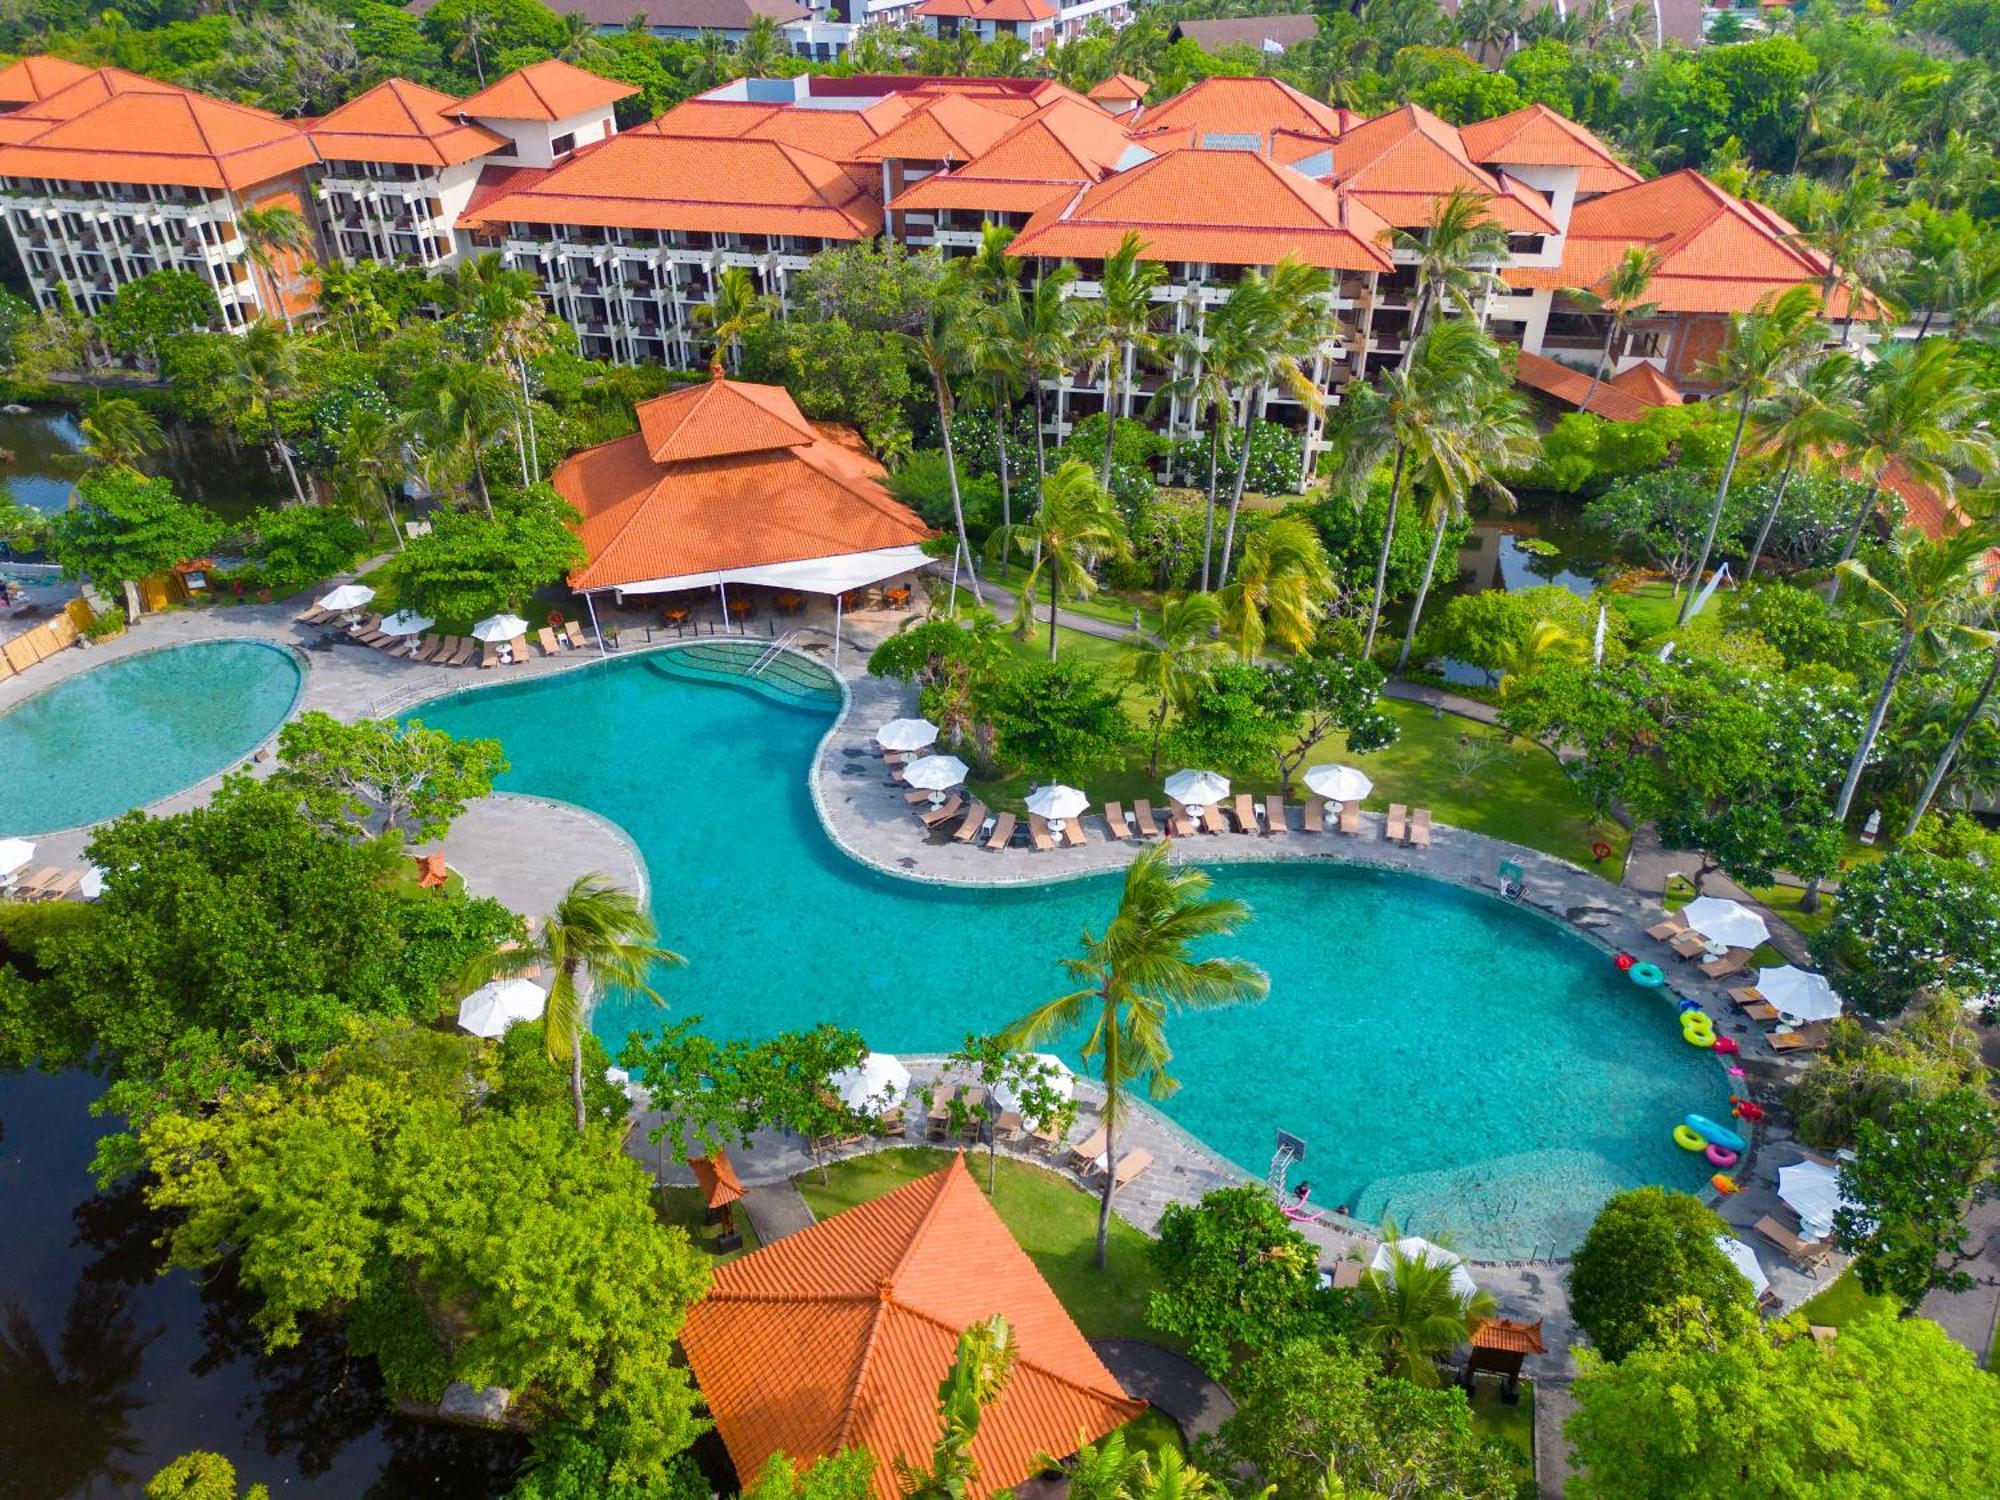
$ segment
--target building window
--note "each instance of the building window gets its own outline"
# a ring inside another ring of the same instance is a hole
[[[551,145],[552,154],[558,157],[564,156],[571,153],[575,147],[575,135],[573,131],[552,138]]]

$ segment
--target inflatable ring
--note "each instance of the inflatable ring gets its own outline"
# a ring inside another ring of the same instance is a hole
[[[1684,1039],[1691,1045],[1706,1049],[1711,1047],[1716,1039],[1712,1021],[1703,1011],[1683,1012],[1681,1027]]]
[[[1628,972],[1628,978],[1635,984],[1645,988],[1655,988],[1664,984],[1666,975],[1659,966],[1646,962],[1634,963]]]
[[[1694,1012],[1699,1012],[1702,1008],[1700,1004],[1690,999],[1682,998],[1677,1003],[1677,1011],[1683,1015]]]
[[[1761,1122],[1765,1117],[1765,1112],[1762,1106],[1745,1099],[1735,1099],[1733,1112],[1737,1118],[1753,1122]]]
[[[1591,852],[1594,859],[1600,862],[1610,857],[1613,851],[1611,845],[1607,842],[1601,840],[1593,843],[1591,847]]]
[[[1620,952],[1615,957],[1614,964],[1622,972],[1628,972],[1636,965],[1638,961],[1635,955],[1625,952]]]
[[[1709,1144],[1705,1138],[1683,1123],[1675,1125],[1672,1132],[1675,1143],[1683,1149],[1692,1152],[1699,1152],[1708,1148]]]
[[[1715,1051],[1720,1054],[1727,1055],[1737,1054],[1740,1050],[1740,1045],[1732,1038],[1719,1036],[1713,1045]]]
[[[1716,1143],[1710,1143],[1706,1148],[1705,1154],[1708,1161],[1718,1167],[1727,1168],[1736,1164],[1739,1159],[1738,1153]]]
[[[1711,1176],[1710,1183],[1719,1193],[1725,1196],[1737,1193],[1740,1189],[1733,1179],[1724,1173],[1719,1172]]]

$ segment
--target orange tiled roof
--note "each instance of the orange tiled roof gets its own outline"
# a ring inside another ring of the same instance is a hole
[[[1331,138],[1340,134],[1345,126],[1343,112],[1319,102],[1274,78],[1264,77],[1212,77],[1147,110],[1144,129],[1192,129],[1203,132],[1236,133],[1265,133],[1278,128]]]
[[[1616,266],[1629,246],[1649,246],[1661,257],[1646,297],[1666,313],[1738,313],[1751,311],[1761,299],[1802,283],[1817,284],[1825,278],[1825,260],[1796,240],[1792,226],[1763,206],[1733,198],[1692,168],[1596,197],[1575,207],[1565,240],[1562,265],[1553,268],[1507,267],[1501,273],[1512,287],[1531,289],[1594,285]],[[1848,298],[1838,287],[1826,316],[1841,317]]]
[[[1657,365],[1641,362],[1612,377],[1608,383],[1651,406],[1677,406],[1685,403],[1682,393]]]
[[[717,1270],[710,1296],[689,1310],[682,1338],[687,1357],[739,1476],[754,1476],[776,1451],[805,1462],[856,1445],[876,1454],[875,1491],[885,1500],[898,1495],[893,1459],[927,1460],[938,1430],[936,1394],[964,1329],[997,1313],[1007,1318],[1018,1350],[1009,1379],[983,1418],[973,1448],[983,1491],[1005,1491],[1036,1473],[1041,1453],[1065,1454],[1138,1416],[1144,1405],[1125,1396],[972,1179],[959,1156],[946,1169],[772,1244]]]
[[[514,120],[560,121],[638,94],[638,88],[601,77],[558,59],[548,59],[517,70],[462,101],[458,109],[469,117]]]
[[[1503,163],[1534,166],[1572,166],[1580,169],[1577,192],[1588,195],[1609,192],[1641,182],[1640,176],[1618,159],[1598,137],[1581,125],[1538,103],[1518,111],[1462,127],[1459,132],[1471,160],[1484,164]]]
[[[960,95],[946,94],[926,102],[897,125],[856,151],[857,160],[878,161],[895,158],[927,161],[971,161],[1015,127],[1016,119]]]
[[[1087,98],[1097,101],[1122,102],[1143,100],[1150,87],[1149,82],[1119,71],[1088,90]]]
[[[309,126],[308,133],[323,159],[439,166],[456,165],[510,146],[508,137],[457,118],[459,103],[451,95],[394,77],[361,94]]]
[[[558,466],[550,482],[579,511],[587,561],[569,576],[577,589],[627,587],[650,581],[915,545],[930,535],[922,521],[887,493],[883,470],[843,429],[807,423],[783,388],[722,381],[688,388],[639,406],[639,433],[579,451]]]
[[[1355,126],[1332,144],[1332,176],[1337,185],[1361,198],[1390,224],[1404,229],[1428,225],[1435,201],[1457,188],[1483,196],[1492,218],[1508,232],[1553,234],[1556,228],[1541,194],[1501,173],[1490,172],[1472,160],[1457,130],[1421,106],[1405,105]]]
[[[703,1194],[705,1206],[710,1209],[720,1208],[744,1198],[744,1188],[725,1152],[718,1148],[711,1156],[689,1158],[688,1164]]]
[[[1520,383],[1568,405],[1617,422],[1637,420],[1659,402],[1649,402],[1634,392],[1617,386],[1611,381],[1600,382],[1591,392],[1589,374],[1520,349],[1516,354],[1516,378]],[[1587,392],[1589,397],[1587,406],[1583,403]]]
[[[1144,160],[1144,147],[1137,150],[1130,135],[1113,117],[1075,99],[1060,99],[1015,126],[987,150],[963,166],[926,177],[899,195],[892,206],[897,210],[950,208],[996,212],[1033,212],[1080,186],[1102,180],[1129,157]]]
[[[1497,1317],[1486,1320],[1475,1330],[1469,1341],[1472,1347],[1527,1354],[1545,1354],[1541,1319],[1532,1323]]]
[[[237,189],[282,176],[316,160],[311,142],[296,126],[267,112],[223,101],[118,69],[98,69],[35,103],[0,118],[0,176]]]
[[[85,66],[59,57],[44,54],[25,57],[0,70],[0,106],[15,107],[40,101],[88,76],[91,70]]]
[[[512,222],[805,236],[854,241],[877,233],[882,223],[881,207],[861,181],[830,159],[772,141],[665,136],[634,132],[617,135],[541,177],[503,193],[460,218],[468,227]]]
[[[1270,266],[1289,253],[1308,264],[1334,269],[1389,271],[1393,265],[1382,243],[1388,226],[1368,207],[1253,151],[1173,150],[1080,192],[1067,202],[1039,210],[1010,246],[1010,254],[1098,259],[1113,251],[1128,230],[1140,233],[1146,259]]]

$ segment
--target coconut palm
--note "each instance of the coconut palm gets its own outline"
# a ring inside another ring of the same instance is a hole
[[[654,966],[680,967],[685,959],[657,945],[655,925],[635,894],[596,873],[575,879],[529,943],[496,951],[472,966],[462,981],[469,989],[495,978],[541,968],[553,976],[543,1015],[544,1042],[551,1061],[569,1061],[576,1130],[581,1134],[587,1126],[582,1042],[590,999],[608,994],[638,996],[657,1004],[665,1003],[646,977]]]
[[[130,397],[101,396],[91,402],[78,424],[83,441],[79,456],[94,466],[136,470],[140,460],[159,447],[163,436],[161,424],[153,414]]]
[[[1209,419],[1208,470],[1206,486],[1206,511],[1199,587],[1204,592],[1210,589],[1216,512],[1218,503],[1220,440],[1237,400],[1248,401],[1249,384],[1260,373],[1259,332],[1271,324],[1270,288],[1254,269],[1240,278],[1223,302],[1207,312],[1199,331],[1173,339],[1174,364],[1183,372],[1164,384],[1154,398],[1154,407],[1178,399],[1187,399],[1198,417],[1205,408]]]
[[[1679,623],[1685,624],[1694,607],[1730,490],[1754,403],[1767,399],[1786,376],[1798,367],[1818,340],[1820,300],[1811,287],[1801,285],[1760,301],[1751,313],[1732,315],[1725,345],[1705,369],[1705,377],[1718,388],[1717,400],[1733,399],[1737,409],[1734,431],[1687,594],[1682,603]]]
[[[1439,1362],[1465,1343],[1480,1325],[1498,1313],[1496,1300],[1481,1288],[1468,1295],[1453,1285],[1454,1267],[1441,1256],[1405,1254],[1399,1247],[1394,1224],[1384,1227],[1388,1263],[1384,1268],[1364,1267],[1358,1289],[1362,1315],[1356,1341],[1379,1356],[1385,1372],[1425,1389],[1439,1384]]]
[[[1034,411],[1038,491],[1047,474],[1044,409],[1045,383],[1063,378],[1077,361],[1077,339],[1082,303],[1067,294],[1078,276],[1074,266],[1066,263],[1043,274],[1026,297],[1002,310],[1019,353],[1019,364],[1029,389]]]
[[[1235,642],[1242,660],[1251,661],[1270,640],[1295,653],[1306,650],[1314,639],[1328,603],[1337,591],[1337,584],[1319,534],[1310,523],[1296,516],[1277,516],[1248,534],[1239,575],[1218,593],[1224,634]]]
[[[1887,207],[1887,180],[1880,170],[1853,173],[1841,188],[1814,190],[1806,200],[1805,223],[1797,238],[1820,252],[1827,262],[1819,298],[1831,316],[1836,288],[1846,285],[1847,291],[1840,333],[1841,342],[1846,343],[1860,298],[1867,294],[1868,284],[1886,281],[1903,254],[1896,240],[1896,224]]]
[[[260,318],[234,340],[231,347],[237,379],[227,398],[247,415],[265,420],[274,452],[280,457],[299,504],[309,501],[275,413],[275,403],[291,394],[297,379],[296,350],[287,331],[267,318]]]
[[[1004,1031],[1010,1046],[1033,1047],[1088,1025],[1082,1056],[1097,1063],[1105,1091],[1102,1117],[1107,1140],[1094,1263],[1104,1268],[1119,1134],[1126,1118],[1128,1089],[1143,1081],[1154,1100],[1172,1096],[1179,1084],[1167,1070],[1172,1058],[1166,1024],[1174,1015],[1262,998],[1269,990],[1268,976],[1245,960],[1213,956],[1196,958],[1193,949],[1232,934],[1251,914],[1242,901],[1209,897],[1209,877],[1198,869],[1170,865],[1170,842],[1148,846],[1128,868],[1118,910],[1102,934],[1084,930],[1081,956],[1063,960],[1063,968],[1083,987],[1038,1006]]]
[[[1419,482],[1430,495],[1435,527],[1397,663],[1398,674],[1406,668],[1420,624],[1445,534],[1453,522],[1464,517],[1471,494],[1480,490],[1512,510],[1514,497],[1501,478],[1502,473],[1527,467],[1532,461],[1539,445],[1527,408],[1500,371],[1496,353],[1490,378],[1470,393],[1471,400],[1433,425],[1424,442]]]
[[[1023,313],[1018,278],[1020,261],[1006,253],[1016,231],[987,221],[982,227],[980,247],[970,259],[968,278],[985,305],[982,313],[974,319],[968,338],[968,364],[983,380],[993,413],[1003,529],[1012,528],[1012,479],[1008,449],[1014,403],[1027,382],[1026,351],[1018,335]]]
[[[1136,232],[1129,230],[1103,264],[1100,295],[1084,312],[1082,341],[1094,368],[1104,371],[1107,427],[1100,483],[1109,490],[1117,421],[1127,405],[1133,367],[1141,358],[1150,358],[1159,346],[1152,329],[1153,293],[1165,280],[1165,268],[1160,262],[1141,258],[1146,246]]]
[[[1743,582],[1750,583],[1793,478],[1801,467],[1810,467],[1829,454],[1844,451],[1861,442],[1860,407],[1861,370],[1858,361],[1846,350],[1832,350],[1791,373],[1751,412],[1751,433],[1762,452],[1780,463],[1780,476],[1745,566]]]
[[[1956,487],[1956,471],[1967,465],[1991,471],[2000,450],[1986,424],[1987,395],[1971,363],[1953,343],[1889,341],[1880,349],[1863,397],[1860,421],[1862,441],[1848,451],[1853,468],[1871,485],[1844,541],[1839,561],[1850,559],[1892,468],[1949,498]]]
[[[1184,710],[1211,681],[1214,668],[1224,649],[1213,637],[1223,619],[1219,602],[1214,594],[1203,592],[1165,601],[1157,630],[1130,635],[1121,642],[1126,679],[1154,702],[1148,771],[1157,775],[1162,735],[1172,712]]]
[[[1526,17],[1527,8],[1524,0],[1468,0],[1458,8],[1453,20],[1453,29],[1460,43],[1465,49],[1491,66],[1496,65],[1504,58],[1519,36]]]
[[[498,252],[489,252],[448,270],[439,280],[445,301],[476,335],[487,363],[504,372],[511,385],[518,385],[518,410],[513,423],[522,481],[525,486],[541,473],[527,360],[553,345],[553,325],[537,292],[533,273],[508,268]]]
[[[1389,240],[1394,251],[1415,257],[1416,299],[1401,367],[1409,368],[1417,343],[1434,311],[1443,305],[1468,318],[1476,318],[1485,297],[1504,289],[1496,268],[1508,255],[1506,232],[1492,217],[1482,197],[1457,186],[1433,203],[1427,227],[1419,233],[1392,229]]]
[[[461,464],[471,473],[476,493],[488,518],[494,514],[484,464],[485,451],[515,418],[513,390],[507,378],[488,366],[455,361],[426,370],[413,385],[413,400],[408,419],[411,432],[426,450],[435,471],[446,471]]]
[[[460,34],[451,47],[450,55],[454,61],[463,63],[469,59],[473,64],[479,85],[483,89],[487,82],[483,66],[483,52],[486,33],[495,25],[495,19],[482,4],[477,3],[466,6],[462,16]]]
[[[931,379],[957,534],[957,546],[977,604],[985,604],[967,531],[951,426],[957,405],[952,380],[965,369],[968,358],[967,343],[975,311],[964,270],[952,265],[939,278],[925,306],[922,324],[907,339]]]
[[[1970,703],[1957,719],[1947,742],[1932,765],[1903,832],[1905,840],[1914,833],[1954,763],[1969,733],[1985,713],[2000,682],[2000,645],[1996,645],[1991,655],[1988,670]]]
[[[710,376],[715,379],[725,378],[726,366],[733,366],[740,360],[740,340],[771,317],[772,301],[758,290],[754,276],[747,267],[732,264],[725,267],[716,279],[713,300],[690,309],[692,321],[714,330],[710,361]]]
[[[1659,306],[1645,298],[1661,260],[1658,252],[1646,246],[1629,246],[1619,261],[1592,288],[1565,288],[1564,297],[1606,320],[1606,333],[1585,397],[1578,403],[1579,410],[1588,410],[1591,399],[1608,371],[1615,339],[1630,323],[1650,318]]]
[[[1059,598],[1087,599],[1098,589],[1092,570],[1102,560],[1129,554],[1123,518],[1085,461],[1070,458],[1049,476],[1033,521],[1005,528],[994,538],[1000,546],[1010,546],[1033,561],[1018,595],[1017,626],[1024,635],[1034,622],[1034,593],[1045,577],[1049,595],[1048,651],[1051,662],[1058,657],[1057,611]]]
[[[308,222],[299,210],[287,204],[273,203],[268,205],[243,207],[237,214],[236,223],[247,253],[261,273],[288,331],[293,328],[293,319],[283,287],[277,277],[277,262],[280,255],[296,259],[310,255],[314,247],[313,233]]]
[[[335,485],[357,510],[377,504],[386,516],[398,550],[403,550],[405,538],[395,510],[394,497],[408,475],[409,466],[406,439],[395,423],[380,413],[363,408],[354,411],[342,436],[335,464]]]
[[[1498,690],[1504,698],[1518,682],[1549,661],[1580,661],[1587,653],[1586,643],[1559,622],[1545,618],[1533,622],[1524,633],[1505,642],[1497,654]]]
[[[987,1491],[979,1482],[978,1464],[972,1452],[985,1410],[998,1399],[1008,1378],[1017,1352],[1011,1327],[1003,1316],[995,1315],[964,1330],[959,1337],[953,1361],[938,1391],[941,1426],[928,1466],[917,1466],[898,1453],[893,1464],[899,1489],[906,1500],[973,1500]]]

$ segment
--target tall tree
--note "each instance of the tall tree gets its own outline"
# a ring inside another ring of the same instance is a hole
[[[1454,1285],[1457,1259],[1433,1253],[1406,1254],[1399,1245],[1394,1225],[1384,1228],[1389,1263],[1381,1268],[1363,1267],[1359,1288],[1362,1312],[1358,1343],[1379,1355],[1385,1372],[1425,1389],[1441,1383],[1438,1362],[1464,1344],[1478,1327],[1498,1312],[1493,1295],[1477,1287],[1469,1293]]]
[[[1400,368],[1407,370],[1433,313],[1444,306],[1462,317],[1476,319],[1486,298],[1504,288],[1496,269],[1508,256],[1506,232],[1492,217],[1482,196],[1456,187],[1433,202],[1429,219],[1423,231],[1391,230],[1390,245],[1400,255],[1414,259],[1416,300]]]
[[[493,367],[465,362],[450,362],[425,370],[414,383],[408,419],[410,434],[418,440],[432,472],[469,472],[483,510],[490,520],[494,514],[485,465],[486,450],[517,417],[511,383]]]
[[[291,394],[297,379],[297,353],[289,333],[267,318],[259,318],[230,345],[238,377],[229,398],[251,421],[260,419],[267,427],[272,448],[282,462],[299,504],[309,501],[276,413],[275,403]]]
[[[1254,270],[1240,278],[1222,303],[1206,311],[1199,329],[1173,339],[1173,361],[1181,372],[1162,385],[1153,404],[1186,399],[1198,418],[1206,410],[1209,424],[1205,519],[1199,587],[1204,593],[1211,587],[1216,509],[1218,504],[1220,443],[1232,410],[1249,377],[1256,360],[1257,330],[1268,321],[1264,306],[1269,300],[1269,288]]]
[[[1728,498],[1753,404],[1768,397],[1779,382],[1805,358],[1817,335],[1821,300],[1809,286],[1796,286],[1773,298],[1765,297],[1751,313],[1732,315],[1725,345],[1704,373],[1719,389],[1717,399],[1733,399],[1737,408],[1737,420],[1689,587],[1678,620],[1684,625],[1701,593],[1701,583]]]
[[[951,427],[957,406],[953,380],[964,371],[967,360],[967,339],[974,312],[966,273],[957,267],[948,267],[937,279],[920,314],[921,322],[908,338],[932,383],[956,529],[958,553],[968,574],[976,603],[985,604],[965,520],[961,485]]]
[[[315,244],[312,230],[304,215],[288,204],[273,203],[261,206],[247,206],[239,210],[236,221],[247,254],[262,273],[266,287],[281,314],[286,330],[292,330],[294,323],[285,287],[278,278],[278,262],[281,257],[296,260],[310,256]]]
[[[80,456],[94,465],[137,470],[140,460],[158,448],[163,436],[161,425],[152,413],[131,397],[99,396],[88,405],[78,423],[83,442]]]
[[[1584,398],[1577,405],[1585,411],[1609,368],[1617,336],[1633,322],[1652,317],[1659,304],[1645,300],[1661,260],[1658,252],[1646,246],[1629,246],[1619,261],[1592,287],[1565,289],[1563,296],[1606,320],[1604,341]]]
[[[714,294],[711,300],[692,309],[693,321],[711,328],[713,340],[709,366],[711,378],[722,379],[739,358],[742,338],[771,317],[771,302],[757,288],[755,278],[747,267],[733,264],[725,267],[715,281]]]
[[[363,407],[352,412],[335,460],[335,488],[357,509],[378,505],[389,524],[398,552],[404,549],[405,536],[395,508],[395,497],[409,473],[407,444],[396,424],[380,413]]]
[[[1968,735],[1984,714],[1992,700],[1996,686],[2000,686],[2000,644],[1996,644],[1986,673],[1970,704],[1956,722],[1948,740],[1931,767],[1904,829],[1903,837],[1907,839],[1916,832],[1945,778],[1950,771]]]
[[[1002,310],[1009,332],[1017,347],[1019,366],[1030,392],[1034,412],[1038,494],[1047,471],[1044,408],[1046,383],[1064,378],[1076,361],[1078,332],[1082,303],[1068,294],[1077,276],[1074,266],[1066,263],[1043,274],[1025,298]]]
[[[1860,414],[1861,369],[1857,360],[1846,350],[1832,350],[1790,372],[1770,394],[1751,409],[1751,433],[1761,450],[1780,465],[1779,478],[1746,563],[1743,583],[1751,582],[1794,476],[1832,454],[1846,452],[1862,441]]]
[[[1127,679],[1152,701],[1149,773],[1158,774],[1161,739],[1171,714],[1185,707],[1208,683],[1223,646],[1212,638],[1221,625],[1221,606],[1214,595],[1204,592],[1168,600],[1163,604],[1160,623],[1154,631],[1136,633],[1120,641]]]
[[[1058,658],[1057,608],[1061,598],[1086,599],[1096,592],[1095,566],[1103,559],[1124,556],[1130,551],[1123,520],[1111,498],[1084,461],[1070,458],[1048,477],[1037,513],[1030,522],[1004,529],[999,539],[1033,561],[1019,592],[1017,623],[1024,635],[1033,622],[1034,592],[1045,576],[1049,595],[1048,652],[1051,662]]]
[[[1107,431],[1099,483],[1109,490],[1117,421],[1125,414],[1133,368],[1138,360],[1151,357],[1159,345],[1152,327],[1154,291],[1165,282],[1166,270],[1161,262],[1142,258],[1147,246],[1135,231],[1128,231],[1113,252],[1104,259],[1100,282],[1100,295],[1085,310],[1083,341],[1093,364],[1104,372]]]
[[[1846,343],[1860,301],[1870,296],[1869,283],[1886,280],[1902,255],[1896,240],[1896,224],[1887,207],[1887,181],[1880,169],[1853,173],[1839,189],[1822,189],[1808,197],[1805,226],[1798,237],[1822,253],[1827,262],[1819,299],[1831,317],[1837,289],[1845,288],[1840,337]]]
[[[1172,1057],[1166,1027],[1171,1015],[1262,998],[1269,992],[1268,976],[1240,958],[1195,957],[1194,947],[1231,935],[1249,916],[1249,907],[1237,900],[1208,897],[1209,877],[1199,869],[1172,867],[1168,842],[1149,846],[1128,867],[1118,911],[1102,934],[1084,930],[1081,956],[1063,960],[1063,968],[1084,987],[1040,1005],[1007,1028],[1006,1037],[1015,1046],[1031,1046],[1088,1025],[1083,1057],[1098,1062],[1106,1094],[1103,1117],[1106,1139],[1095,1261],[1103,1269],[1118,1155],[1118,1134],[1128,1110],[1127,1089],[1143,1080],[1154,1099],[1168,1098],[1179,1086],[1167,1069]]]
[[[1014,402],[1029,379],[1028,350],[1020,335],[1025,316],[1018,279],[1021,262],[1007,253],[1016,231],[989,221],[982,225],[981,245],[971,258],[970,280],[985,305],[969,334],[968,363],[984,381],[993,414],[1003,530],[1012,528],[1012,479],[1009,450]],[[1037,470],[1038,495],[1043,475]]]
[[[1241,659],[1249,662],[1271,640],[1293,653],[1305,651],[1312,643],[1328,603],[1338,588],[1318,530],[1301,517],[1280,515],[1249,533],[1237,577],[1218,592],[1224,633],[1236,643]]]

